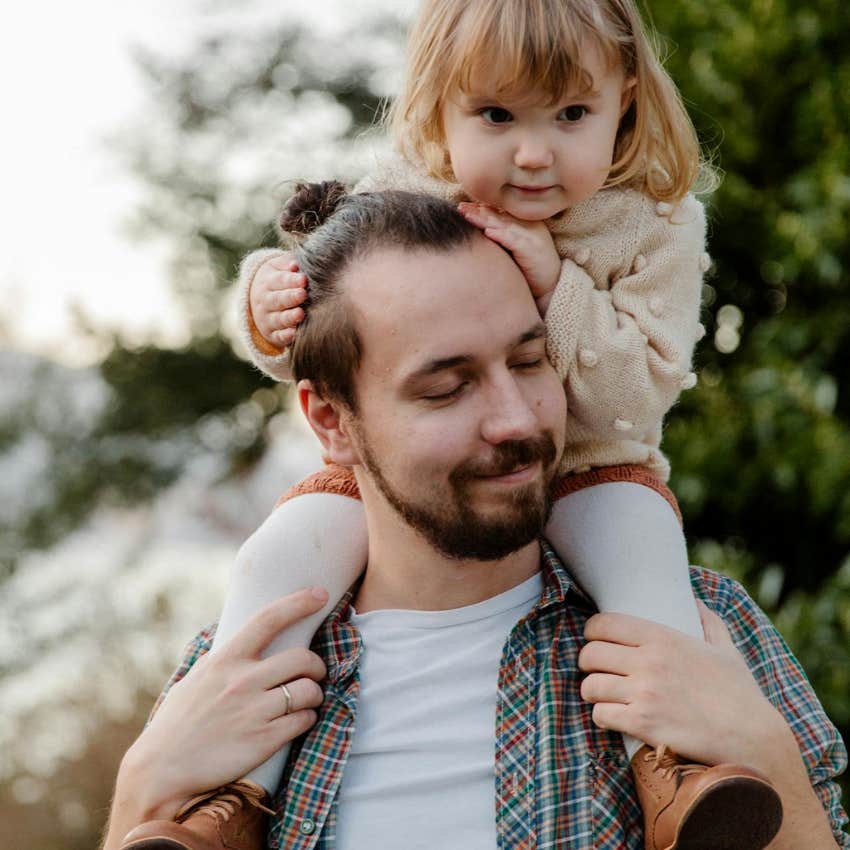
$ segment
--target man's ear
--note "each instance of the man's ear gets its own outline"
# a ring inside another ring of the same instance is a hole
[[[333,462],[341,465],[350,466],[360,463],[359,455],[350,437],[350,430],[344,414],[348,410],[340,403],[325,400],[317,391],[310,380],[301,380],[297,386],[298,399],[302,410],[308,422],[324,448],[326,457]]]

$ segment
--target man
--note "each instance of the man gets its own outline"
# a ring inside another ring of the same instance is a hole
[[[707,643],[623,614],[598,614],[539,535],[546,521],[548,493],[562,447],[566,402],[546,356],[543,326],[523,276],[510,257],[439,200],[395,193],[353,196],[311,238],[329,278],[327,288],[311,275],[311,309],[292,356],[301,407],[331,460],[354,468],[367,516],[370,558],[363,579],[338,605],[313,642],[318,655],[293,650],[263,659],[260,653],[282,627],[321,608],[327,596],[309,589],[261,612],[217,656],[208,657],[209,635],[200,636],[176,678],[181,679],[122,763],[105,850],[117,848],[128,829],[156,817],[167,826],[199,810],[215,830],[206,846],[246,847],[233,824],[256,803],[244,787],[229,786],[205,805],[192,796],[231,782],[300,734],[276,799],[267,845],[291,850],[313,848],[639,848],[645,831],[618,733],[622,731],[708,764],[739,761],[754,765],[771,781],[781,797],[785,818],[771,850],[849,848],[835,777],[846,766],[846,752],[797,665],[765,617],[734,582],[704,571],[694,571],[694,591],[724,619],[704,609]],[[700,780],[683,765],[659,757],[657,782],[682,786]],[[664,812],[647,819],[647,844],[653,848],[685,850],[676,835],[654,834]],[[167,841],[137,830],[127,847],[183,847],[177,827]],[[321,697],[315,684],[326,676],[324,702]],[[257,534],[273,533],[273,518]]]

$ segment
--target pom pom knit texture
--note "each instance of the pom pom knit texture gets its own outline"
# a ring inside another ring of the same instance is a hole
[[[664,481],[669,477],[669,463],[659,449],[664,417],[683,391],[697,383],[691,365],[694,347],[703,332],[699,318],[703,274],[711,263],[705,251],[706,222],[702,204],[690,195],[677,205],[656,202],[634,189],[607,188],[548,222],[563,267],[546,316],[549,356],[565,387],[568,401],[567,446],[560,473],[564,474],[595,467],[629,464],[644,465]],[[249,288],[262,262],[281,252],[269,249],[249,254],[242,262],[239,277],[240,332],[257,367],[278,380],[290,380],[288,355],[264,340],[255,327],[249,305]],[[457,185],[432,179],[397,157],[387,161],[355,187],[355,192],[400,189],[430,193],[454,202],[467,199]]]

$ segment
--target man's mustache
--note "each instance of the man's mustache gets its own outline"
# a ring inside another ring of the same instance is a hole
[[[468,460],[456,467],[450,475],[451,482],[457,483],[480,477],[506,475],[518,469],[540,461],[545,471],[553,462],[558,454],[553,435],[547,431],[537,436],[519,441],[505,441],[494,448],[491,457],[485,460]]]

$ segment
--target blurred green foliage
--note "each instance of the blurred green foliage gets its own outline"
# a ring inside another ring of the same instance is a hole
[[[827,709],[847,738],[850,726],[850,232],[850,6],[838,0],[725,2],[672,1],[651,3],[654,22],[674,46],[667,65],[679,83],[702,138],[713,144],[725,180],[710,201],[710,249],[716,265],[706,287],[705,320],[709,335],[699,351],[700,388],[686,396],[670,418],[664,442],[673,459],[673,486],[681,500],[695,560],[740,577],[773,617],[808,672]]]

